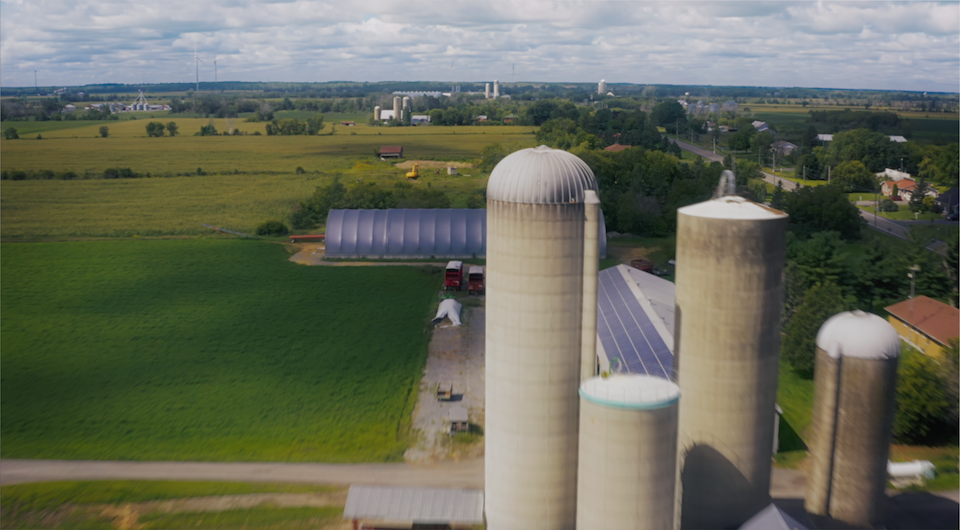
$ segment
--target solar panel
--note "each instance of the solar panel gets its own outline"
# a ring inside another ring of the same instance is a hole
[[[672,379],[673,363],[673,355],[644,310],[618,268],[614,267],[600,272],[598,280],[598,336],[610,361],[618,360],[624,370],[631,373],[643,374]]]

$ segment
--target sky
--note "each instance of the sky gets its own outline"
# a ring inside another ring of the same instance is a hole
[[[356,81],[566,82],[717,85],[839,88],[960,92],[960,2],[869,2],[706,1],[640,2],[636,1],[442,0],[170,0],[147,2],[125,0],[1,0],[0,5],[0,86],[33,86],[35,69],[39,86],[69,86],[106,83],[195,82],[194,48],[200,60],[200,80],[305,82]]]

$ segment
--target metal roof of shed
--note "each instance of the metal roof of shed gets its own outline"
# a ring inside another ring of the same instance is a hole
[[[482,490],[467,489],[421,488],[351,485],[343,515],[344,520],[372,520],[397,523],[446,524],[466,524],[475,525],[484,523],[483,514],[484,498]]]

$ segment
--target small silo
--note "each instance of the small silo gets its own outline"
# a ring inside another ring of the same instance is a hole
[[[519,529],[573,529],[576,521],[577,458],[583,285],[585,192],[598,189],[594,174],[582,160],[567,152],[542,146],[517,151],[500,161],[489,177],[487,192],[485,501],[487,528],[492,530]]]
[[[499,81],[495,79],[494,83],[493,94],[493,98],[499,98]]]
[[[374,109],[374,120],[379,123],[381,120],[381,107],[379,106],[375,106]]]
[[[769,503],[769,493],[779,357],[782,278],[784,264],[787,214],[736,196],[729,195],[679,209],[676,260],[676,318],[674,371],[683,397],[679,413],[679,453],[681,476],[681,528],[736,528]]]
[[[612,375],[606,378],[597,377],[587,380],[581,385],[577,512],[577,530],[670,530],[674,529],[679,386],[663,378],[646,375]]]
[[[607,86],[605,80],[602,79],[598,84],[598,93],[599,95],[603,95],[607,94]]]
[[[401,96],[395,96],[393,102],[393,118],[398,121],[402,120],[401,119]]]
[[[490,83],[486,83],[485,86],[485,97],[486,99],[490,99],[491,94],[490,87]]]
[[[411,107],[411,98],[407,96],[408,97],[403,97],[402,103],[402,107],[404,111],[408,111]]]
[[[887,477],[887,465],[892,426],[896,376],[900,347],[899,337],[893,326],[881,317],[860,311],[839,313],[823,323],[816,338],[815,385],[810,457],[805,504],[807,511],[816,515],[827,516],[854,526],[870,527],[880,521]]]

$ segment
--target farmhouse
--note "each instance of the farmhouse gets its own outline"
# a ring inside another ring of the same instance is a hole
[[[948,340],[960,336],[960,310],[922,295],[884,308],[889,314],[888,319],[902,339],[909,344],[931,357],[939,357]]]
[[[881,194],[886,197],[889,197],[894,200],[900,200],[900,192],[907,187],[913,188],[916,186],[916,182],[911,179],[901,179],[899,180],[894,180],[884,181],[881,186]],[[894,189],[896,189],[896,193],[894,193]]]
[[[380,159],[393,158],[403,158],[403,150],[402,146],[381,146],[379,153]]]

